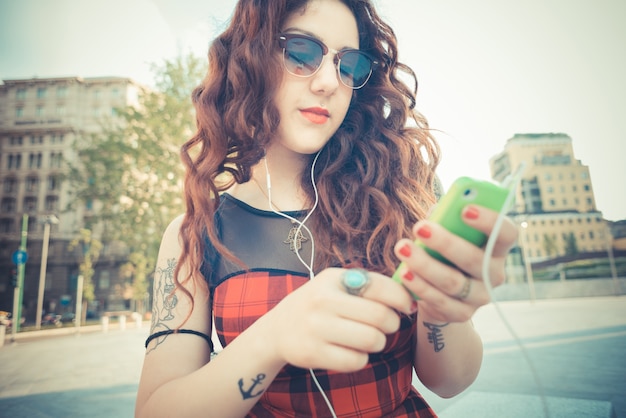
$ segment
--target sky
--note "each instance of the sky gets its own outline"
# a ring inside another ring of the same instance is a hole
[[[517,133],[566,133],[572,138],[575,157],[589,167],[598,209],[610,220],[626,220],[626,133],[621,122],[626,121],[626,2],[622,0],[375,0],[380,14],[392,25],[399,39],[400,60],[413,67],[419,81],[418,110],[425,115],[444,153],[438,172],[446,188],[457,177],[465,175],[490,180],[489,159],[503,150],[507,140]],[[149,86],[152,82],[151,66],[184,52],[204,57],[211,39],[224,28],[232,12],[235,0],[0,0],[0,79],[69,76],[91,77],[106,76],[130,77]]]

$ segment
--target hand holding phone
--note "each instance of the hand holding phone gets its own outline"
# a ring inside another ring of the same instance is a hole
[[[487,240],[487,236],[480,231],[467,225],[462,219],[462,210],[469,204],[474,204],[488,208],[498,212],[501,211],[507,197],[509,190],[490,182],[473,179],[469,177],[461,177],[454,182],[447,193],[440,200],[428,219],[439,224],[454,234],[470,242],[479,247],[483,246]],[[449,265],[455,265],[438,252],[427,247],[418,239],[414,243],[423,247],[429,255]],[[402,284],[400,273],[404,264],[402,262],[392,277],[397,282]]]

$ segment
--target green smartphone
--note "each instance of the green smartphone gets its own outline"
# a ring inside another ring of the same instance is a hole
[[[461,177],[454,182],[447,193],[442,197],[429,217],[431,221],[438,223],[449,231],[479,247],[484,246],[488,238],[484,233],[467,225],[462,219],[461,212],[469,203],[485,207],[498,212],[501,211],[510,190],[490,182],[478,180],[468,177]],[[453,267],[455,265],[438,252],[427,247],[418,239],[414,242],[421,246],[434,258]],[[397,282],[403,284],[400,275],[404,263],[400,263],[392,278]]]

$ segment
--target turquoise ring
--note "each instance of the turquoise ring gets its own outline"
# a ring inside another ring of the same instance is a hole
[[[347,293],[357,296],[361,296],[369,284],[370,280],[368,276],[366,271],[361,269],[348,269],[344,274],[343,278],[342,283]]]

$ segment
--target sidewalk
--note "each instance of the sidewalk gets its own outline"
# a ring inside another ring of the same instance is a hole
[[[483,338],[485,353],[482,369],[475,383],[462,394],[449,400],[441,399],[424,388],[416,378],[414,383],[442,418],[466,418],[505,417],[509,418],[536,417],[626,418],[626,296],[614,297],[585,298],[506,302],[498,304],[504,317],[521,341],[523,350],[510,332],[493,304],[482,308],[475,314],[474,323]]]
[[[532,303],[527,301],[503,302],[500,307],[513,328],[519,335],[537,373],[541,387],[537,384],[520,349],[491,304],[477,312],[474,323],[485,342],[485,355],[482,370],[475,383],[461,395],[448,400],[439,398],[422,387],[417,378],[413,381],[441,418],[516,418],[520,417],[579,418],[626,418],[626,297],[612,297],[543,300]],[[125,331],[111,329],[107,334],[96,330],[82,334],[19,339],[14,345],[9,342],[0,349],[0,417],[23,418],[79,417],[102,418],[132,417],[136,391],[144,354],[144,341],[150,328],[145,323],[143,329],[128,325]],[[550,415],[544,414],[544,399]]]

